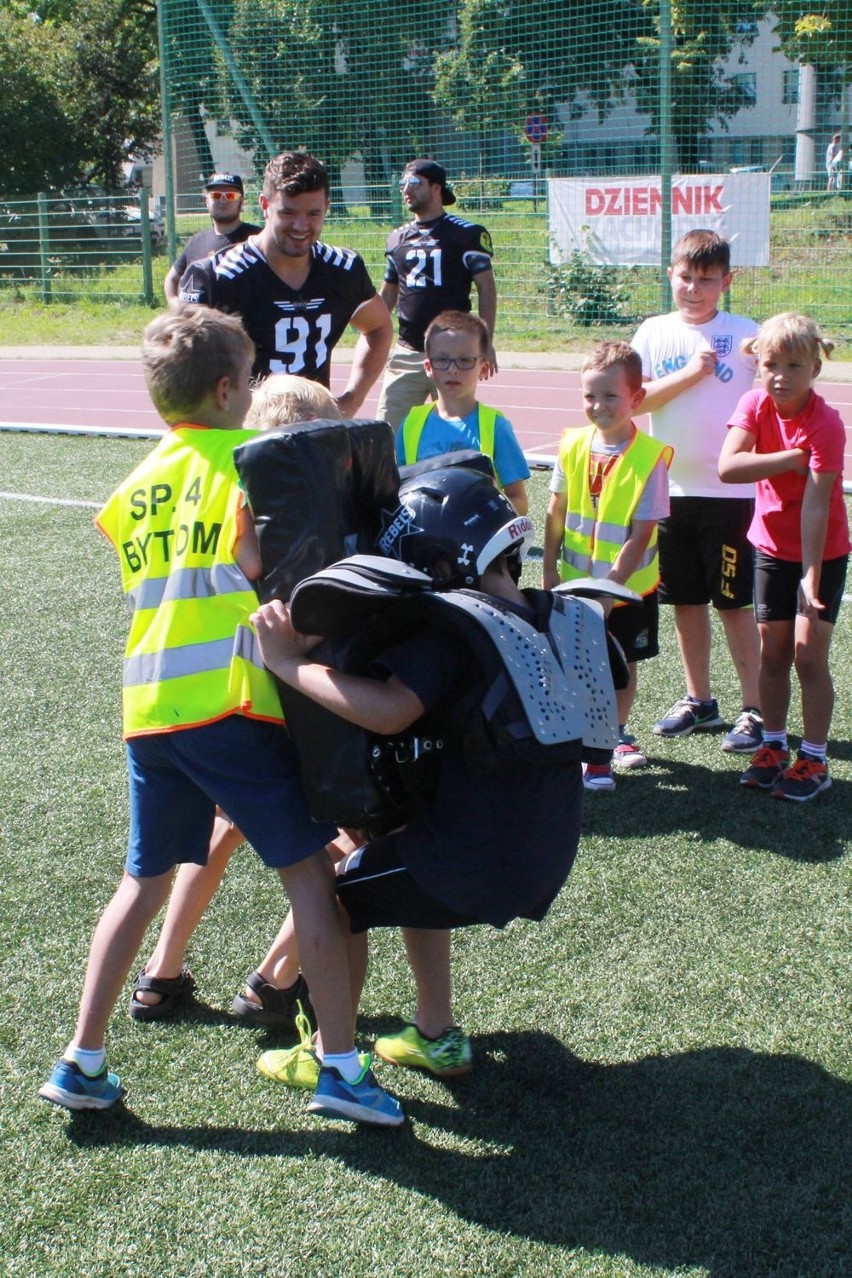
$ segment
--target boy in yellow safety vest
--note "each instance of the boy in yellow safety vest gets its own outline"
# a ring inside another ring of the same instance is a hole
[[[250,379],[254,348],[238,317],[195,306],[161,316],[146,328],[142,351],[148,392],[168,428],[159,444],[111,496],[95,521],[116,548],[132,617],[123,666],[123,724],[130,784],[130,828],[125,873],[94,932],[75,1033],[39,1095],[70,1110],[105,1110],[119,1102],[124,1091],[118,1075],[107,1070],[104,1041],[108,1021],[151,921],[166,900],[177,862],[205,863],[218,804],[269,866],[276,868],[291,902],[299,948],[320,1029],[317,1053],[322,1064],[310,1111],[395,1127],[403,1121],[401,1106],[376,1083],[368,1059],[355,1052],[346,944],[336,905],[330,863],[324,848],[337,831],[311,820],[272,676],[267,672],[250,618],[258,603],[251,583],[261,572],[259,548],[233,463],[234,448],[255,434],[240,429],[251,402]]]
[[[423,459],[461,450],[476,449],[492,460],[498,484],[519,514],[526,514],[529,507],[525,481],[530,477],[529,467],[509,421],[497,410],[477,402],[476,393],[479,382],[488,376],[489,331],[481,318],[471,313],[445,311],[435,318],[426,331],[424,368],[435,384],[438,402],[419,405],[409,411],[397,435],[397,460],[406,466]]]
[[[624,649],[630,675],[628,686],[617,691],[619,741],[612,760],[617,767],[628,769],[646,766],[647,758],[625,729],[637,689],[637,662],[658,655],[658,585],[657,522],[668,514],[668,468],[674,451],[638,430],[631,417],[644,400],[641,360],[626,342],[603,342],[586,357],[580,369],[584,408],[591,427],[565,431],[550,486],[551,493],[545,529],[543,583],[548,590],[563,581],[592,576],[623,584],[642,596],[642,606],[606,603],[609,629]],[[584,765],[584,784],[587,789],[607,791],[616,788],[610,763]]]

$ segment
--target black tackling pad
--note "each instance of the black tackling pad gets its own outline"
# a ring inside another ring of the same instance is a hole
[[[380,510],[397,508],[399,480],[392,430],[387,423],[363,419],[347,421],[322,420],[298,423],[259,435],[235,450],[235,464],[255,520],[263,569],[257,588],[263,603],[275,597],[287,602],[295,584],[347,555],[372,551],[381,527]]]

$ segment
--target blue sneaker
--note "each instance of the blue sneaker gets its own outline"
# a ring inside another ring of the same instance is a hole
[[[119,1076],[104,1069],[96,1076],[87,1076],[76,1063],[61,1059],[54,1067],[48,1081],[39,1090],[39,1096],[52,1103],[73,1110],[104,1110],[112,1107],[122,1098],[125,1090],[121,1084]]]
[[[663,737],[676,737],[689,735],[694,731],[722,726],[722,721],[716,700],[702,701],[687,696],[681,699],[671,707],[667,714],[652,726],[652,731],[655,735]]]
[[[369,1057],[356,1081],[348,1083],[335,1068],[326,1066],[321,1067],[316,1090],[308,1106],[308,1111],[327,1117],[348,1119],[363,1123],[396,1127],[405,1122],[401,1104],[378,1084],[370,1068]]]

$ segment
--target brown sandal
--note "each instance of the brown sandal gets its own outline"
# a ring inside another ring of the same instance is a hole
[[[128,1010],[131,1018],[140,1021],[149,1021],[166,1019],[172,1016],[180,1004],[195,988],[195,981],[188,969],[183,969],[177,978],[161,978],[149,976],[143,969],[137,977]],[[160,996],[160,1001],[154,1005],[140,1002],[137,997],[140,992],[153,993]]]

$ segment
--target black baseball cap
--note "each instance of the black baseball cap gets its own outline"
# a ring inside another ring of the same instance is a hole
[[[456,196],[448,185],[446,172],[442,165],[431,159],[419,158],[411,161],[405,165],[404,174],[415,174],[425,178],[428,182],[440,185],[443,205],[450,205],[456,202]]]
[[[205,189],[209,190],[214,188],[227,186],[235,188],[242,193],[244,193],[244,188],[243,181],[240,175],[234,173],[224,172],[216,172],[211,175],[205,184]]]

